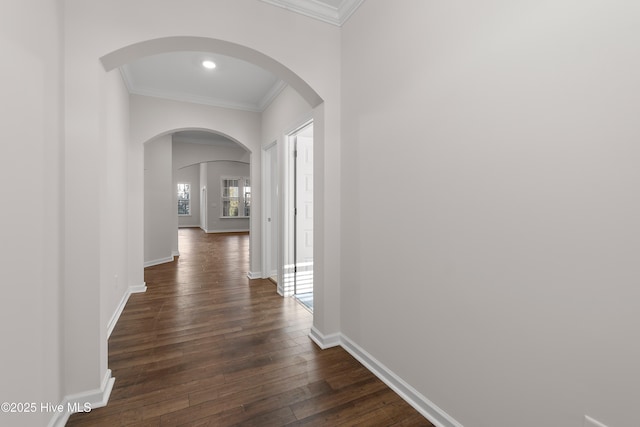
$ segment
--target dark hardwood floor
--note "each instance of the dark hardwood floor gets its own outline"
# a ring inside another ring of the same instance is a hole
[[[109,341],[109,366],[116,381],[107,407],[71,416],[67,426],[273,426],[296,425],[337,426],[433,426],[342,348],[320,349],[308,338],[313,316],[294,299],[279,297],[271,280],[247,280],[249,241],[248,234],[206,234],[198,229],[180,229],[180,258],[174,262],[145,269],[146,293],[132,295]]]

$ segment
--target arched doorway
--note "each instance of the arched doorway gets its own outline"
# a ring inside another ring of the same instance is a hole
[[[124,47],[99,58],[107,72],[142,57],[166,52],[185,51],[197,51],[218,53],[247,61],[265,69],[278,76],[294,89],[314,108],[321,104],[323,100],[317,92],[304,80],[284,65],[270,57],[258,51],[242,45],[222,40],[201,37],[175,36],[144,41]]]
[[[246,177],[245,188],[250,180],[250,167],[251,153],[244,145],[228,137],[212,131],[199,129],[175,129],[157,136],[144,143],[144,266],[148,267],[172,261],[180,254],[178,231],[180,227],[199,227],[206,233],[249,231],[249,212],[235,212],[235,218],[231,214],[227,219],[215,209],[208,213],[206,200],[207,188],[211,189],[211,202],[213,208],[221,207],[219,187],[220,176],[215,175],[216,171],[224,171],[225,175]],[[205,200],[201,201],[201,189]]]
[[[168,37],[136,43],[117,50],[100,58],[106,70],[110,70],[141,57],[170,51],[193,50],[221,53],[243,59],[265,68],[276,74],[290,85],[312,108],[312,116],[315,124],[314,141],[316,179],[321,182],[324,178],[322,166],[324,162],[325,111],[322,98],[300,77],[284,65],[266,55],[247,47],[221,40],[198,37]],[[262,245],[263,233],[261,219],[261,202],[259,198],[261,191],[261,161],[253,160],[251,164],[252,188],[256,196],[253,212],[259,214],[251,217],[251,267],[249,273],[250,278],[262,277],[269,272],[260,270],[263,266]],[[176,117],[184,118],[184,114],[167,114],[149,127],[154,129],[136,129],[136,124],[132,116],[132,146],[144,141],[163,131],[157,124],[180,126],[203,127],[200,117],[186,122],[176,122]],[[318,315],[320,325],[326,321],[335,322],[335,316],[323,316],[324,298],[321,294],[315,311]],[[246,141],[252,153],[262,154],[260,138],[243,138],[239,136],[235,139]],[[314,294],[317,290],[322,293],[323,277],[339,275],[339,270],[335,268],[325,274],[316,275]],[[324,200],[321,192],[313,208],[318,213],[313,216],[324,220]],[[225,124],[219,123],[219,125],[203,125],[211,129],[221,129],[223,133],[232,134],[232,130],[225,128]],[[323,228],[314,239],[314,245],[324,246]],[[324,267],[325,256],[319,256],[313,266],[321,271]],[[335,258],[333,253],[330,258],[333,264]],[[337,307],[330,309],[335,312]],[[334,235],[334,230],[328,230]]]
[[[226,123],[207,124],[201,116],[186,123],[169,114],[152,126],[129,126],[131,106],[140,103],[128,95],[116,68],[145,54],[126,47],[139,47],[149,41],[161,52],[187,49],[227,53],[257,64],[265,59],[263,66],[281,77],[311,105],[317,134],[315,140],[317,180],[315,223],[319,224],[314,242],[319,257],[315,259],[317,294],[314,317],[315,338],[329,337],[339,332],[340,316],[340,49],[339,30],[322,25],[298,26],[298,17],[260,2],[199,2],[192,4],[165,2],[152,4],[153,19],[149,19],[149,4],[83,2],[69,2],[64,11],[64,86],[65,172],[64,192],[66,196],[85,195],[85,203],[69,205],[64,228],[65,280],[67,316],[64,322],[66,339],[70,344],[64,353],[69,375],[65,379],[65,390],[71,393],[100,387],[107,372],[107,325],[116,321],[119,307],[123,306],[129,293],[144,288],[143,268],[143,143],[169,129],[184,127],[203,127],[226,132]],[[260,162],[252,161],[252,177],[260,176]],[[259,258],[260,245],[252,244],[252,258]],[[256,155],[261,142],[259,134],[251,151]],[[103,214],[104,207],[117,211],[117,216]],[[252,224],[255,239],[262,224]],[[177,34],[198,37],[165,37]],[[125,49],[129,57],[117,57]],[[307,49],[315,43],[320,43],[317,49]],[[254,194],[260,196],[260,188],[253,188]],[[245,134],[239,134],[237,139],[245,141]],[[96,227],[94,218],[99,218],[100,228]]]

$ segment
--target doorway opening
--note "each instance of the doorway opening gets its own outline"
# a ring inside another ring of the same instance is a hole
[[[289,255],[285,268],[285,286],[290,287],[290,293],[301,303],[313,312],[313,273],[314,269],[313,244],[313,145],[313,124],[311,120],[290,134],[288,139],[290,156],[288,210],[289,237],[287,241],[289,246],[286,251]]]
[[[282,271],[279,267],[279,220],[278,191],[279,187],[278,182],[278,145],[276,140],[273,143],[263,148],[262,156],[263,178],[263,228],[264,232],[263,249],[263,266],[264,276],[276,284],[278,293],[284,295],[281,278],[278,278]]]

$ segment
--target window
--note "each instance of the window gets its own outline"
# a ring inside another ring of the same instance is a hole
[[[178,215],[187,216],[191,215],[190,206],[190,183],[177,183],[178,207]]]
[[[247,177],[223,177],[221,181],[222,193],[222,217],[250,217],[251,195],[250,179]]]

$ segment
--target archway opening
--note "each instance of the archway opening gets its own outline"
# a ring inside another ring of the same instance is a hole
[[[199,37],[167,37],[139,42],[114,51],[100,58],[105,70],[110,71],[147,56],[170,52],[193,51],[221,54],[241,59],[270,71],[289,85],[310,107],[306,114],[320,114],[315,118],[317,134],[315,140],[316,164],[323,165],[324,119],[323,100],[307,82],[286,66],[265,54],[245,46],[221,40]],[[264,269],[262,252],[263,228],[260,196],[261,192],[262,166],[261,158],[263,142],[259,133],[253,138],[246,138],[226,126],[234,120],[212,125],[205,124],[211,115],[207,118],[184,115],[182,122],[174,116],[156,117],[156,122],[147,129],[131,131],[132,145],[141,144],[162,135],[181,130],[203,129],[224,135],[237,142],[243,141],[245,147],[250,153],[250,173],[252,196],[256,196],[252,203],[252,217],[250,221],[251,239],[251,266],[248,274],[250,278],[268,277],[269,272]],[[323,204],[321,200],[314,205],[314,211],[319,212],[318,218],[323,218]],[[317,244],[323,242],[323,237],[320,233],[314,240]],[[322,269],[323,259],[319,258],[314,266]],[[322,181],[323,177],[320,166],[316,179]],[[315,285],[321,285],[322,281],[318,280]]]
[[[144,143],[144,266],[147,267],[173,261],[180,253],[179,228],[198,227],[205,233],[250,232],[251,185],[250,170],[251,152],[242,144],[217,132],[200,129],[173,129]],[[232,197],[225,197],[221,190],[224,182],[237,184]]]
[[[222,40],[203,37],[181,36],[174,36],[149,40],[133,44],[114,51],[99,58],[107,72],[144,57],[167,52],[194,51],[217,53],[240,59],[256,65],[271,72],[279,77],[294,89],[314,108],[321,104],[323,100],[320,96],[312,87],[293,71],[278,61],[254,49],[238,44]]]

